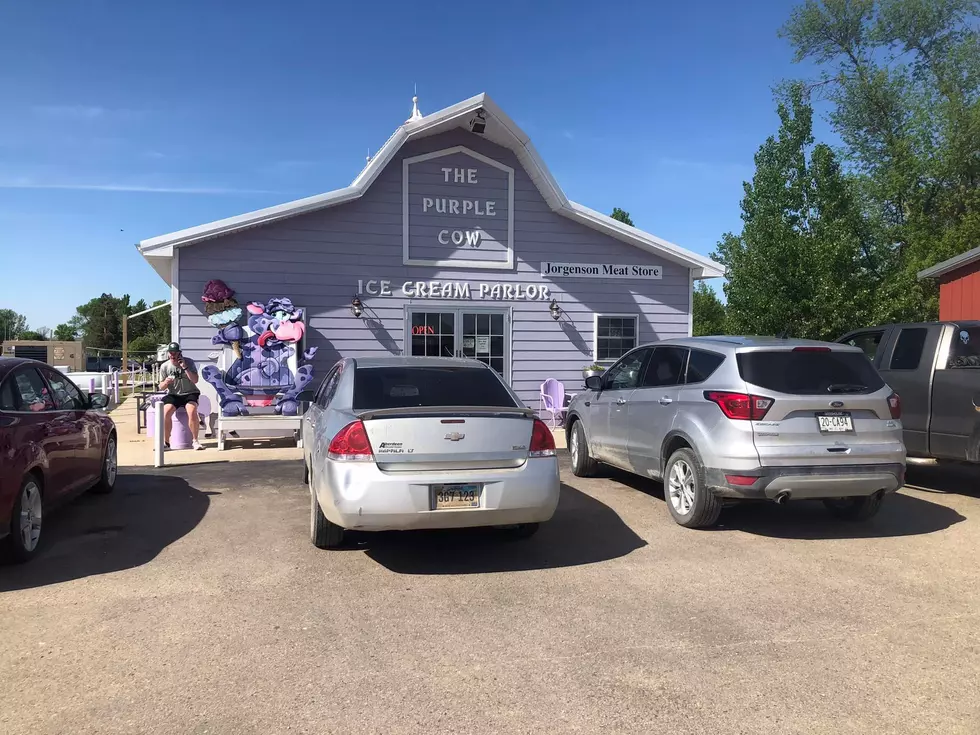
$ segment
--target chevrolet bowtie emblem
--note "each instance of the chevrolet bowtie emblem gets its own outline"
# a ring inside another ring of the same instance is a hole
[[[459,441],[465,438],[465,434],[456,432],[451,432],[453,433],[446,434],[445,439],[451,441]]]

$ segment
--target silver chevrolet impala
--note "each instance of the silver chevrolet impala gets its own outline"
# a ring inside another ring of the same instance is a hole
[[[302,423],[305,470],[311,498],[311,541],[320,549],[341,546],[345,530],[387,530],[506,526],[513,535],[528,536],[553,515],[558,504],[560,481],[554,440],[549,428],[528,410],[493,370],[476,360],[415,357],[341,359],[324,378]]]

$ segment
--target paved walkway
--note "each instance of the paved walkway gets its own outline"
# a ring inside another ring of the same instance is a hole
[[[201,442],[207,448],[203,451],[185,450],[175,450],[165,453],[165,465],[169,466],[221,462],[277,460],[301,460],[303,455],[291,439],[244,440],[226,440],[226,450],[218,452],[216,439],[204,437],[202,432]],[[153,444],[145,432],[136,434],[136,401],[128,397],[108,413],[115,422],[119,439],[118,464],[123,467],[154,466]],[[555,443],[560,448],[566,447],[563,429],[554,429]]]

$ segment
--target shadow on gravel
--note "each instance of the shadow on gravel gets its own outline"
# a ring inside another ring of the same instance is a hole
[[[20,565],[12,564],[5,558],[0,569],[0,591],[26,589],[133,568],[151,561],[165,548],[194,529],[206,514],[210,503],[208,494],[197,490],[180,477],[123,470],[120,474],[113,493],[107,495],[83,494],[44,518],[39,550],[33,561]]]
[[[435,531],[417,531],[349,534],[351,546],[365,551],[369,557],[394,572],[404,574],[466,574],[520,571],[568,567],[605,561],[624,556],[646,544],[605,504],[562,483],[559,506],[552,520],[543,524],[533,537],[521,540],[510,538],[505,530],[488,528]]]
[[[907,468],[907,487],[925,492],[943,494],[957,494],[975,498],[980,497],[980,465],[961,463],[944,463],[937,464],[909,464]]]
[[[880,538],[927,534],[945,529],[966,519],[960,513],[943,505],[900,492],[887,496],[877,516],[867,521],[860,522],[840,520],[832,516],[819,501],[792,501],[782,506],[769,502],[743,502],[723,509],[718,524],[709,531],[736,530],[773,538],[817,540],[821,539]],[[644,493],[664,500],[663,483],[616,470],[609,470],[609,478]]]

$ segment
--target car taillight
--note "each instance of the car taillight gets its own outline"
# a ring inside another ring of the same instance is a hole
[[[718,405],[727,418],[739,420],[762,420],[773,403],[773,399],[760,396],[741,393],[706,391],[704,397]]]
[[[901,419],[901,399],[898,393],[893,392],[887,399],[892,419]]]
[[[328,457],[333,460],[348,461],[354,461],[373,460],[373,451],[362,420],[358,420],[347,425],[335,435],[328,448]]]
[[[533,424],[532,433],[529,450],[529,458],[556,456],[556,447],[553,435],[547,425],[539,419],[535,419]]]

